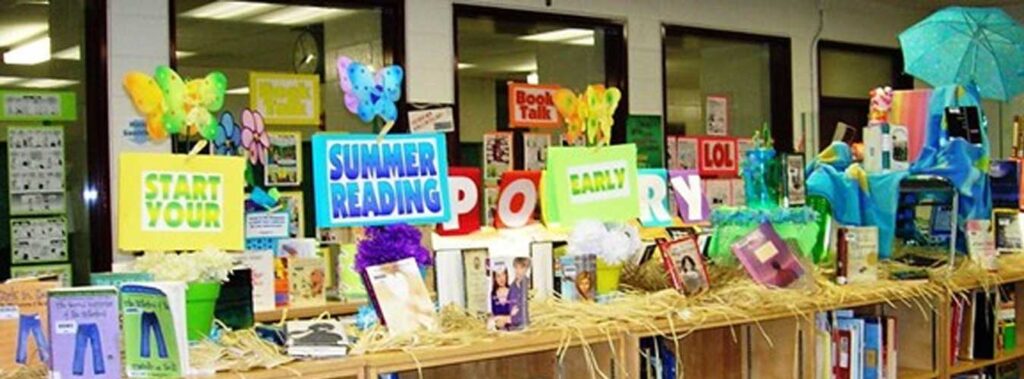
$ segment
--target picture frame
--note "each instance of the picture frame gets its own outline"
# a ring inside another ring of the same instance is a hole
[[[267,149],[267,162],[264,169],[264,182],[266,186],[276,187],[299,186],[302,182],[302,169],[303,165],[301,132],[268,132],[270,144]]]
[[[705,120],[706,134],[713,136],[728,136],[729,124],[729,110],[728,106],[729,100],[727,96],[720,94],[716,94],[706,96],[705,103]]]

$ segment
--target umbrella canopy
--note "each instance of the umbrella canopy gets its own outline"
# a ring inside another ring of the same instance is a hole
[[[1024,91],[1024,28],[1000,8],[949,7],[938,11],[900,34],[899,38],[904,56],[906,72],[934,86],[976,84],[984,98],[1007,100]]]

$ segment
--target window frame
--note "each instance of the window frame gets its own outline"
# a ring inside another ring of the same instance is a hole
[[[458,20],[464,17],[486,17],[512,22],[527,22],[561,24],[567,27],[575,27],[593,29],[602,29],[605,33],[604,56],[605,86],[618,88],[623,95],[613,117],[618,128],[612,128],[612,143],[624,143],[626,134],[625,125],[629,112],[628,69],[628,48],[625,21],[607,18],[601,18],[496,7],[461,4],[453,4],[452,31],[454,58],[452,63],[454,92],[453,108],[454,118],[454,131],[447,133],[447,146],[450,165],[476,166],[479,162],[461,162],[459,144],[461,143],[460,128],[459,76],[458,71],[459,55],[458,32]],[[515,138],[513,150],[522,152],[521,139]],[[514,169],[521,169],[522,162],[514,162]],[[496,131],[508,129],[499,125]]]
[[[790,37],[783,37],[703,28],[672,24],[662,24],[662,106],[664,125],[668,125],[668,103],[667,38],[675,37],[691,36],[767,44],[769,48],[769,90],[770,125],[776,151],[790,153],[794,152],[793,138],[794,134],[793,113],[793,97],[791,41]],[[739,138],[749,138],[747,135]]]

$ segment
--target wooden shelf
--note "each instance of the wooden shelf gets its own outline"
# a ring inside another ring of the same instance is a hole
[[[1022,358],[1024,358],[1024,348],[1019,348],[1009,352],[1001,351],[996,355],[995,359],[961,361],[951,367],[948,374],[953,375],[970,372],[991,366],[1000,364]]]
[[[363,379],[365,374],[365,363],[361,357],[345,357],[347,358],[321,360],[297,361],[278,368],[263,370],[258,370],[241,373],[229,372],[221,372],[212,378],[219,379],[236,379],[240,378],[253,379],[292,378],[297,377],[318,379],[323,378],[348,378]]]
[[[897,378],[902,379],[933,379],[938,377],[938,371],[932,371],[916,369],[904,368],[898,368],[897,374]]]
[[[365,305],[366,301],[357,301],[353,302],[329,302],[323,305],[301,307],[279,308],[273,310],[257,312],[254,315],[254,320],[258,322],[269,323],[275,323],[281,320],[283,315],[287,319],[291,319],[314,318],[326,312],[332,316],[347,315],[355,314],[361,306]]]

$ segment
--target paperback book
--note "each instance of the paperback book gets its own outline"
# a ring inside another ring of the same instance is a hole
[[[186,331],[185,284],[181,282],[126,283],[121,287],[120,300],[123,322],[123,332],[125,372],[129,378],[175,378],[187,376],[189,372],[189,352]]]
[[[837,280],[838,284],[859,283],[869,283],[878,280],[878,227],[870,226],[845,226],[840,228],[838,232],[837,255],[838,261]]]
[[[488,324],[493,330],[522,330],[529,324],[528,297],[530,282],[530,259],[526,257],[518,257],[504,256],[490,258],[491,283],[489,290],[489,311],[490,317]]]
[[[687,295],[697,294],[709,289],[710,282],[708,273],[695,236],[690,235],[670,242],[663,242],[661,249],[664,267],[668,273],[670,284],[678,291]]]
[[[762,223],[747,235],[731,245],[731,250],[754,280],[763,285],[778,287],[786,287],[794,283],[804,275],[804,270],[796,257],[768,221]]]
[[[994,232],[990,220],[968,220],[966,223],[966,235],[969,255],[974,262],[986,270],[993,271],[998,270],[998,255],[995,243]]]
[[[49,363],[51,352],[49,341],[47,315],[47,292],[60,284],[54,281],[41,281],[33,279],[19,279],[0,284],[0,370],[12,371],[21,366],[36,366]]]
[[[272,250],[259,250],[255,251],[248,251],[237,255],[241,266],[251,269],[252,289],[252,300],[254,311],[258,312],[271,310],[275,309],[274,272],[274,254]]]
[[[490,298],[488,291],[491,285],[491,271],[488,266],[488,249],[469,249],[462,251],[462,255],[465,287],[465,298],[466,310],[479,314],[488,314]]]
[[[582,254],[584,255],[564,256],[560,259],[561,270],[562,274],[561,279],[561,295],[563,300],[572,301],[596,301],[596,255],[592,254]]]
[[[410,332],[420,329],[432,330],[436,328],[436,321],[434,307],[422,275],[414,258],[408,258],[393,262],[367,267],[366,273],[369,284],[372,291],[371,298],[379,312],[383,323],[391,333],[399,333]]]
[[[289,291],[288,290],[289,305],[295,307],[323,305],[326,301],[325,290],[326,267],[323,259],[319,257],[295,257],[287,258],[287,264]]]
[[[92,287],[67,288],[50,290],[48,294],[49,326],[51,341],[51,355],[53,359],[51,366],[51,379],[82,377],[97,378],[121,378],[121,336],[119,306],[117,288],[108,286]]]

